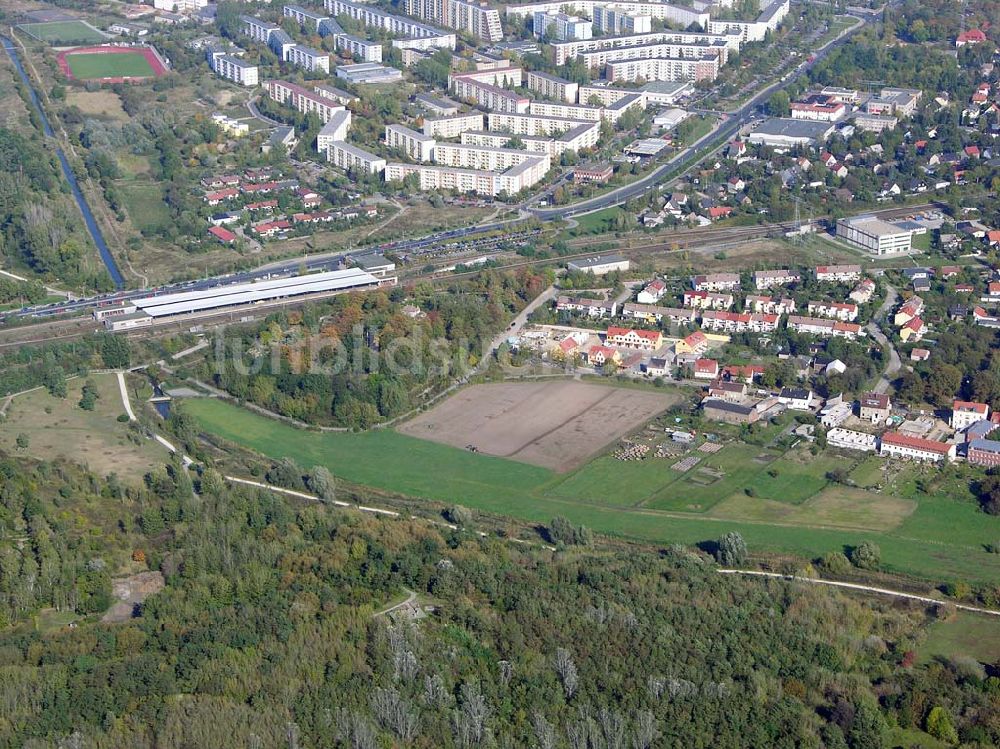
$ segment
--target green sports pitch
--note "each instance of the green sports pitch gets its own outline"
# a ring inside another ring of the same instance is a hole
[[[38,40],[54,46],[66,46],[82,44],[93,44],[102,42],[106,40],[106,36],[88,23],[78,20],[21,24],[17,29]]]
[[[80,80],[85,80],[111,78],[129,78],[152,77],[156,75],[146,56],[141,52],[115,54],[85,53],[72,54],[65,57],[65,61],[74,77]]]

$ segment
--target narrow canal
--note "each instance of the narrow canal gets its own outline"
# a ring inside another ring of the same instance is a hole
[[[81,191],[74,173],[61,147],[55,146],[56,153],[59,160],[65,177],[70,186],[74,198],[83,216],[85,224],[116,287],[120,288],[124,287],[124,279],[96,221],[90,207]],[[54,132],[42,106],[38,95],[22,64],[15,44],[6,37],[0,36],[4,48],[14,65],[22,81],[27,88],[33,105],[41,120],[44,134],[54,139]]]

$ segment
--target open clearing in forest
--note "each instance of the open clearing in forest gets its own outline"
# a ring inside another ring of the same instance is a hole
[[[673,395],[574,382],[486,384],[465,388],[399,428],[401,433],[461,448],[474,447],[477,451],[564,472],[579,466],[617,439],[665,410],[679,399]]]
[[[67,381],[67,398],[55,398],[42,388],[15,397],[0,430],[0,449],[12,455],[23,455],[45,460],[67,459],[80,463],[101,476],[114,472],[123,477],[138,478],[153,468],[167,462],[167,452],[158,444],[143,438],[131,439],[129,424],[118,422],[117,418],[124,410],[116,377],[112,374],[95,374],[87,378],[73,378]],[[79,406],[82,388],[89,378],[96,384],[99,395],[93,411],[86,411]],[[24,451],[16,446],[16,437],[22,433],[29,439],[29,447]]]

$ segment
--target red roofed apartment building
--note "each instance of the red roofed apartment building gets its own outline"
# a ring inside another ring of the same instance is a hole
[[[650,351],[654,351],[662,346],[663,340],[661,332],[612,327],[607,329],[606,344],[613,346],[620,346]]]
[[[938,462],[954,460],[956,453],[956,445],[938,442],[894,432],[887,432],[881,436],[880,453],[883,457],[898,458],[922,461]]]
[[[706,379],[713,380],[717,378],[719,374],[719,365],[716,360],[705,358],[697,359],[694,365],[694,377],[700,379]]]

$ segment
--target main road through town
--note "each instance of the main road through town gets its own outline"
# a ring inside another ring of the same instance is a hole
[[[725,143],[750,122],[757,108],[766,102],[773,93],[788,86],[807,72],[811,67],[824,58],[837,46],[841,44],[855,31],[862,27],[869,19],[864,17],[820,48],[807,60],[779,80],[761,90],[745,104],[733,112],[725,115],[725,121],[672,158],[645,176],[633,182],[598,196],[565,206],[526,209],[533,215],[541,219],[558,219],[581,215],[621,204],[659,186],[668,186],[672,181],[668,176],[693,164]],[[680,177],[680,172],[672,178]]]

